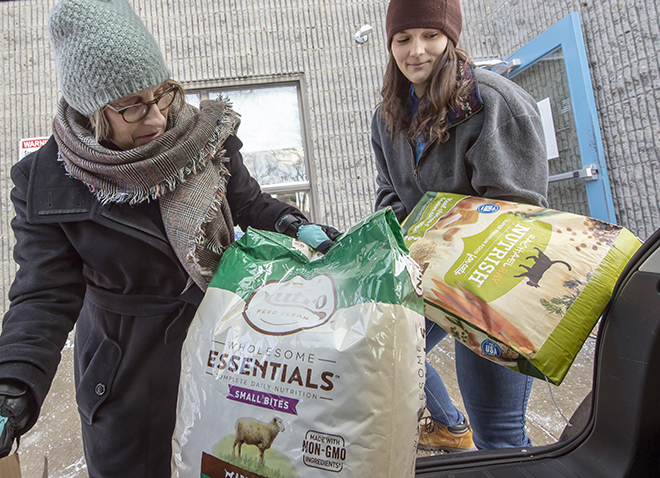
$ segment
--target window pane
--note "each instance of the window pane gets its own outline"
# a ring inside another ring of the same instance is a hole
[[[238,136],[244,145],[241,151],[244,157],[245,163],[253,177],[262,185],[269,185],[307,180],[297,88],[296,86],[279,86],[273,87],[209,92],[209,99],[216,100],[219,96],[228,97],[234,108],[241,116],[241,124],[238,131]]]
[[[551,106],[559,153],[559,157],[549,161],[549,171],[551,176],[571,171],[579,170],[581,166],[581,158],[573,114],[571,100],[562,49],[553,52],[511,79],[527,90],[537,102],[549,97]],[[576,178],[550,183],[548,187],[548,199],[551,207],[560,210],[588,216],[589,208],[585,180]]]
[[[201,100],[201,95],[198,93],[186,93],[185,96],[185,102],[197,108],[199,108]]]
[[[280,201],[285,203],[297,207],[307,218],[311,217],[310,206],[310,197],[308,191],[297,191],[299,192],[285,193],[273,194],[272,196]]]

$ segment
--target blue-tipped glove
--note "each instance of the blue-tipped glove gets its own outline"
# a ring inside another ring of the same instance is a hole
[[[276,231],[298,239],[324,255],[334,243],[333,241],[342,234],[333,227],[325,225],[313,224],[301,217],[291,214],[287,214],[278,219],[275,225]]]
[[[0,458],[8,456],[12,449],[14,439],[19,440],[21,434],[25,432],[25,428],[30,418],[32,409],[32,400],[27,388],[24,384],[10,382],[0,383]]]

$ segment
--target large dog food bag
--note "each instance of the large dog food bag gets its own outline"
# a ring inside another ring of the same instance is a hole
[[[172,464],[174,477],[263,477],[280,478],[311,477],[400,478],[414,476],[418,418],[424,406],[425,354],[421,270],[407,253],[400,227],[389,208],[365,218],[338,239],[325,256],[313,253],[307,246],[284,235],[251,229],[225,252],[190,328],[182,350],[182,365]]]
[[[641,244],[627,229],[584,216],[524,204],[445,193],[427,193],[402,225],[412,257],[422,266],[426,317],[438,324],[475,352],[508,368],[539,378],[546,378],[557,386],[561,383],[577,354],[607,305],[618,277],[628,261]]]

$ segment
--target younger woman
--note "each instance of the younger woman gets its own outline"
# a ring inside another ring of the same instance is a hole
[[[372,119],[372,142],[378,171],[376,209],[391,206],[401,222],[428,190],[492,198],[546,206],[548,173],[544,138],[536,101],[516,84],[490,71],[474,68],[465,53],[456,48],[461,31],[462,18],[459,0],[391,0],[387,11],[386,26],[390,56],[383,83],[382,100]],[[424,449],[452,451],[471,449],[474,444],[481,449],[532,445],[525,431],[525,413],[533,380],[480,357],[456,341],[456,364],[459,387],[472,427],[452,402],[438,373],[427,362],[427,405],[431,418],[422,429],[419,446]],[[448,334],[427,319],[427,352]]]

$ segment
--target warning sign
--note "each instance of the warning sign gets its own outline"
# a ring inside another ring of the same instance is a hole
[[[49,138],[47,137],[37,137],[33,138],[21,139],[19,142],[19,159],[23,158],[29,154],[37,150],[46,143]]]

